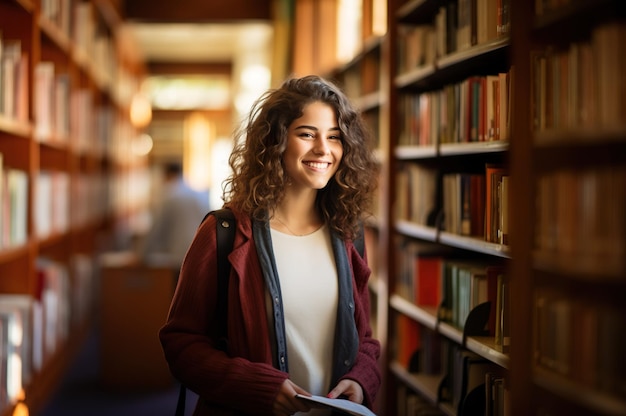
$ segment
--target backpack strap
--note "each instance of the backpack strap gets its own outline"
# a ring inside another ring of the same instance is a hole
[[[206,214],[201,223],[202,224],[211,214],[216,217],[217,262],[218,291],[217,306],[217,311],[219,318],[220,343],[226,348],[227,338],[227,302],[230,267],[228,260],[228,256],[233,247],[236,224],[234,216],[231,210],[226,207],[221,209],[212,211]],[[177,416],[184,416],[185,411],[186,391],[186,386],[181,383],[177,403],[175,414]]]
[[[220,334],[222,341],[226,342],[227,330],[226,326],[227,320],[227,304],[230,267],[228,256],[232,250],[235,232],[235,219],[232,210],[225,208],[211,212],[216,217],[217,259],[218,283],[218,293],[217,306],[220,328]]]

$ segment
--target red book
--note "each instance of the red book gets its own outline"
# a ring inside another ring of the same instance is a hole
[[[485,234],[484,232],[485,241],[496,243],[498,242],[498,238],[497,234],[499,215],[499,202],[497,188],[501,178],[507,171],[503,165],[486,164],[485,191]]]
[[[420,347],[420,329],[419,324],[403,314],[398,314],[396,318],[397,334],[397,359],[399,363],[408,369],[412,356]]]
[[[438,307],[441,302],[442,296],[442,278],[441,274],[442,262],[442,258],[437,256],[417,256],[415,260],[415,279],[416,283],[415,288],[416,291],[415,296],[416,302],[418,306]]]

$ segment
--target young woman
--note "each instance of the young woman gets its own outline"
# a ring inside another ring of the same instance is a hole
[[[243,130],[239,131],[230,162],[233,172],[225,187],[225,206],[232,210],[237,221],[233,249],[229,256],[231,267],[227,304],[227,349],[220,348],[216,269],[216,220],[212,215],[200,227],[186,255],[167,321],[159,333],[165,356],[175,377],[200,396],[194,415],[290,415],[294,414],[329,415],[329,410],[313,409],[295,394],[341,397],[371,408],[380,384],[378,363],[380,343],[372,338],[369,313],[370,303],[367,283],[370,273],[365,254],[362,258],[352,241],[358,237],[360,222],[367,213],[376,183],[377,167],[368,142],[369,137],[362,119],[337,87],[316,75],[288,80],[278,89],[268,91],[256,103]]]

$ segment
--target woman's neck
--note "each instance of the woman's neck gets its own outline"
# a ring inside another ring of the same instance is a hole
[[[276,207],[271,217],[271,224],[272,228],[285,233],[295,235],[306,235],[318,230],[323,223],[323,221],[315,207],[315,199],[303,198],[291,198],[287,194],[280,205]]]

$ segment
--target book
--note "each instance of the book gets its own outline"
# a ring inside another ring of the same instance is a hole
[[[503,175],[501,179],[499,190],[499,199],[500,201],[498,234],[498,241],[500,244],[507,245],[509,244],[509,207],[508,203],[509,199],[509,175]]]
[[[493,39],[497,38],[498,34],[497,29],[498,24],[497,7],[497,0],[477,0],[476,8],[477,7],[476,13],[477,21],[477,43],[480,44],[485,43]]]
[[[415,277],[416,281],[415,288],[415,301],[418,306],[424,306],[437,307],[440,305],[442,297],[442,257],[437,255],[420,255],[418,254],[415,259]]]
[[[9,339],[5,340],[11,343],[18,361],[21,369],[21,380],[26,385],[30,383],[33,371],[32,368],[32,315],[34,299],[30,295],[22,294],[0,294],[0,314],[10,314],[14,315],[14,327],[8,329],[11,331]],[[19,392],[19,389],[14,392]]]
[[[405,315],[399,314],[396,317],[396,332],[397,336],[396,353],[396,357],[398,362],[407,369],[411,368],[413,355],[421,348],[420,336],[421,330],[420,324]]]
[[[6,39],[3,41],[2,54],[0,57],[0,64],[2,67],[2,95],[0,98],[2,101],[2,110],[3,114],[10,118],[15,118],[16,112],[15,97],[16,99],[19,64],[22,51],[22,44],[20,39]]]
[[[505,166],[487,163],[485,170],[485,241],[495,243],[499,243],[498,230],[500,223],[500,218],[501,202],[499,188],[503,176],[509,175]]]
[[[498,281],[502,279],[498,277],[504,275],[505,269],[499,266],[489,266],[486,268],[487,282],[487,298],[490,303],[490,311],[488,325],[489,334],[495,337],[496,329],[496,323],[499,316],[496,312],[498,305],[497,306],[498,286]]]
[[[502,348],[507,348],[510,344],[510,330],[509,326],[510,304],[510,299],[509,286],[505,276],[499,273],[497,280],[496,316],[495,321],[495,345]]]
[[[453,400],[454,407],[458,409],[457,415],[469,414],[468,410],[472,410],[476,412],[475,414],[484,414],[484,406],[481,413],[480,405],[485,406],[485,386],[486,374],[502,371],[500,367],[492,362],[469,351],[459,350],[456,355],[456,359],[455,368],[461,373],[456,375],[453,388],[454,393]],[[478,402],[475,399],[475,392],[479,393],[480,398]]]
[[[10,168],[6,171],[7,179],[6,183],[9,199],[9,219],[7,224],[9,228],[8,238],[10,246],[17,246],[26,244],[28,237],[28,228],[29,178],[26,171]]]
[[[361,416],[377,416],[373,412],[363,405],[344,399],[332,399],[321,396],[307,396],[300,394],[296,394],[296,397],[306,402],[313,407],[318,408],[326,408],[340,411],[348,415]]]
[[[21,335],[23,328],[20,315],[17,309],[12,308],[8,309],[0,309],[0,328],[2,332],[1,338],[2,342],[0,346],[0,357],[2,373],[0,375],[0,407],[15,403],[18,395],[23,386],[22,373],[21,340]]]

